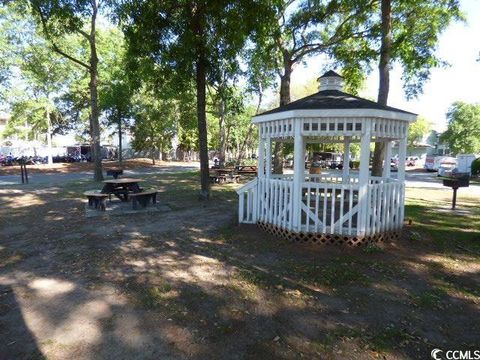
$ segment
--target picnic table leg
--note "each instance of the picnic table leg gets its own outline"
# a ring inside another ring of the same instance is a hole
[[[132,184],[131,183],[130,189],[128,189],[135,193],[137,193],[141,192],[140,189],[139,185],[136,183]]]
[[[99,201],[100,210],[102,211],[106,211],[106,198],[100,198]]]
[[[111,184],[107,183],[105,183],[101,191],[101,193],[110,193],[112,189],[112,188]]]

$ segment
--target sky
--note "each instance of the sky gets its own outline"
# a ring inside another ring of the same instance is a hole
[[[404,96],[401,78],[401,66],[394,66],[390,76],[390,89],[388,105],[416,113],[424,117],[432,123],[434,129],[441,131],[445,130],[447,125],[446,112],[453,102],[458,101],[473,103],[480,103],[480,62],[475,61],[480,57],[480,0],[461,0],[461,8],[467,18],[466,23],[452,23],[441,36],[437,50],[437,55],[451,65],[447,68],[433,69],[429,81],[424,84],[423,93],[416,100],[407,101]],[[322,63],[321,57],[309,59],[306,67],[301,66],[296,68],[292,74],[292,83],[301,84],[306,83],[311,77],[313,73],[319,76]],[[366,88],[360,94],[361,96],[376,99],[378,88],[378,73],[375,68],[366,80]]]

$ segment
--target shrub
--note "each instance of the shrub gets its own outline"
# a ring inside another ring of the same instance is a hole
[[[471,172],[473,176],[479,176],[480,174],[480,158],[478,158],[474,160],[471,165]]]

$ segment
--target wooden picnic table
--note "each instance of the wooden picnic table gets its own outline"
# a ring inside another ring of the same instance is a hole
[[[123,169],[119,168],[110,168],[112,169],[107,169],[106,172],[107,176],[111,176],[115,179],[116,179],[120,176],[118,175],[123,175]]]
[[[232,174],[236,171],[235,170],[234,168],[218,168],[220,169],[215,169],[216,173],[220,175],[228,174]]]
[[[137,193],[141,192],[141,187],[140,189],[139,183],[145,180],[134,178],[119,178],[115,179],[103,180],[104,186],[101,193],[108,194],[113,194],[118,197],[122,201],[128,201],[129,197],[128,198],[129,193]]]
[[[238,174],[256,174],[257,172],[257,167],[255,166],[241,165],[237,165],[235,169],[236,170]]]

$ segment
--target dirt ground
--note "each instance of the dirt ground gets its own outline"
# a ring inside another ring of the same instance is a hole
[[[73,163],[55,163],[50,165],[46,164],[34,165],[28,165],[27,170],[29,173],[56,174],[93,171],[93,163],[85,162],[77,162]],[[166,165],[171,166],[180,165],[185,165],[185,162],[161,161],[157,160],[155,164],[152,164],[152,159],[142,158],[137,158],[135,159],[128,159],[123,161],[121,165],[116,161],[104,161],[103,166],[104,170],[107,169],[116,168],[120,167],[128,170],[148,168],[160,168]],[[17,175],[21,173],[20,166],[16,165],[14,166],[0,166],[0,176],[5,175]],[[192,162],[193,165],[196,162]]]
[[[411,221],[399,242],[354,249],[309,246],[285,242],[268,235],[256,227],[236,224],[237,201],[233,185],[214,186],[212,199],[205,203],[197,200],[196,173],[177,174],[145,175],[147,186],[161,189],[160,200],[173,210],[167,213],[85,218],[85,202],[80,193],[99,185],[89,181],[71,181],[60,187],[25,185],[7,186],[0,190],[0,359],[361,359],[429,359],[431,349],[464,349],[480,347],[480,213],[477,199],[461,194],[457,213],[448,210],[449,190],[408,190],[407,218]]]

